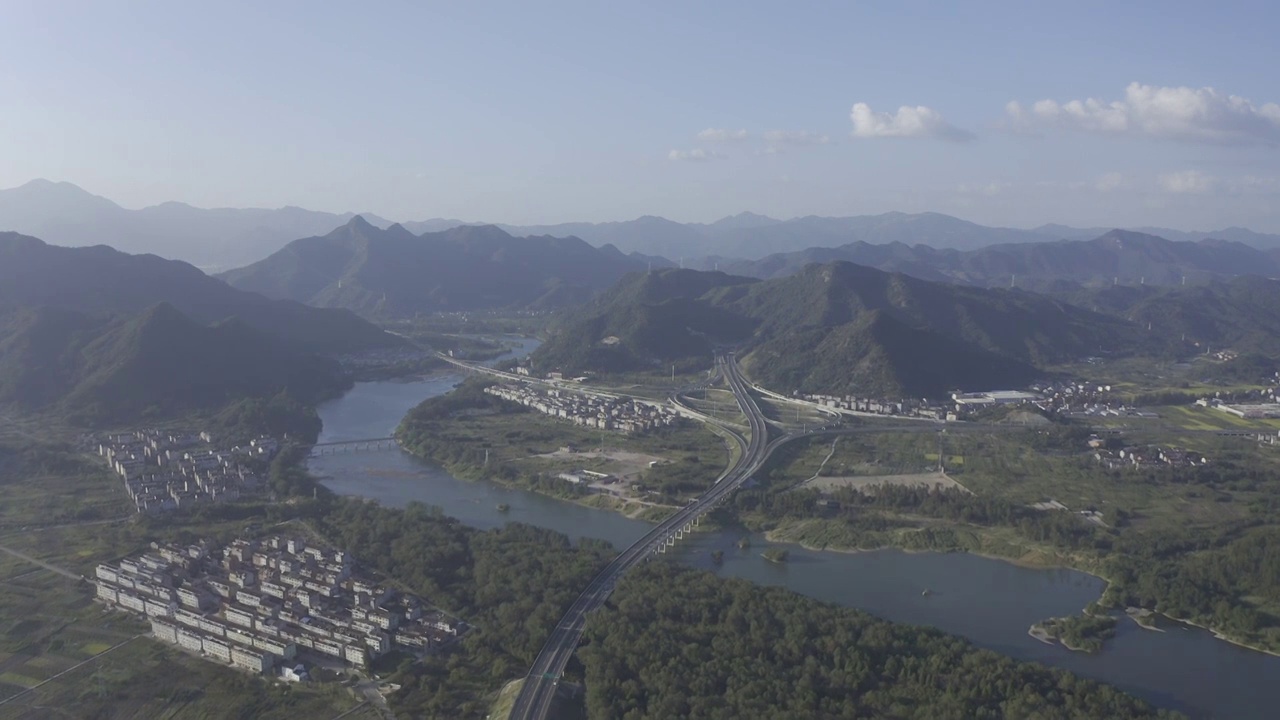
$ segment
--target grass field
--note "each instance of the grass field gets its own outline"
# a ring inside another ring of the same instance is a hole
[[[1135,527],[1152,526],[1177,527],[1218,524],[1248,517],[1250,502],[1269,498],[1280,485],[1211,492],[1195,485],[1153,482],[1143,471],[1104,472],[1084,447],[1071,451],[1046,451],[1035,448],[1022,433],[983,435],[974,433],[947,435],[942,440],[948,475],[978,496],[1001,497],[1026,506],[1054,498],[1074,511],[1095,508],[1105,513],[1120,509],[1132,515]],[[822,476],[844,477],[909,475],[937,470],[938,436],[930,434],[884,433],[842,437],[822,470]],[[771,470],[776,482],[793,484],[812,478],[832,448],[831,440],[814,440],[799,448]],[[1280,454],[1240,438],[1186,438],[1201,441],[1210,457],[1233,458],[1233,462],[1255,463],[1280,470]],[[1185,446],[1178,437],[1154,432],[1140,440]],[[1154,469],[1157,477],[1170,471]]]
[[[494,702],[488,716],[489,720],[506,720],[509,716],[515,701],[524,685],[524,679],[512,681],[502,688]]]
[[[338,686],[288,687],[188,655],[145,635],[150,627],[133,615],[108,610],[93,601],[92,583],[72,579],[6,553],[0,553],[0,719],[91,718],[309,718],[326,720],[357,704],[346,689]],[[117,479],[57,442],[36,448],[30,439],[16,439],[10,427],[0,454],[0,544],[77,575],[91,575],[95,564],[141,550],[150,540],[192,540],[203,536],[228,537],[242,530],[247,520],[203,521],[189,517],[181,523],[132,515]]]
[[[1196,406],[1167,406],[1154,409],[1167,424],[1181,429],[1210,431],[1215,430],[1250,430],[1260,432],[1273,432],[1280,431],[1280,419],[1247,419],[1215,409]]]
[[[611,474],[629,474],[640,484],[654,487],[678,482],[689,491],[709,486],[727,465],[730,453],[726,440],[701,424],[686,421],[680,426],[631,435],[592,430],[538,413],[523,413],[459,416],[443,424],[432,435],[432,442],[443,452],[464,449],[488,451],[488,465],[473,466],[450,464],[444,456],[433,458],[463,476],[496,478],[529,476],[538,473],[553,476],[563,472],[582,469]],[[633,463],[612,460],[609,456],[622,454],[631,457],[644,456],[663,460],[657,467],[644,469],[637,473]],[[567,446],[590,452],[560,453],[560,449]],[[594,451],[603,447],[603,455]]]

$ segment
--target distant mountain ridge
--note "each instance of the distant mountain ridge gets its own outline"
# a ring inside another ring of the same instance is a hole
[[[129,255],[105,246],[77,248],[56,247],[17,233],[0,233],[0,403],[28,411],[52,410],[73,421],[96,425],[165,418],[181,413],[212,410],[250,398],[262,400],[283,396],[300,403],[313,403],[342,389],[349,382],[337,362],[326,355],[401,345],[405,342],[346,311],[313,308],[291,301],[277,301],[237,290],[186,264],[147,255]]]
[[[129,255],[105,246],[71,248],[49,245],[34,237],[0,232],[0,310],[22,307],[54,307],[94,316],[131,316],[160,303],[168,303],[197,322],[209,324],[235,317],[265,334],[309,352],[343,353],[399,344],[403,341],[347,311],[312,308],[296,302],[270,300],[257,294],[239,291],[187,264],[148,255]]]
[[[767,279],[795,273],[810,263],[843,260],[926,279],[986,286],[1016,286],[1042,288],[1060,280],[1093,285],[1117,283],[1170,285],[1250,274],[1280,276],[1280,253],[1264,251],[1239,242],[1213,239],[1174,241],[1148,234],[1122,230],[1111,230],[1091,239],[992,245],[967,251],[901,243],[878,245],[861,242],[830,248],[811,248],[793,253],[779,253],[754,261],[720,261],[719,266],[728,272]]]
[[[367,315],[400,316],[423,312],[502,308],[547,309],[582,303],[628,272],[649,267],[653,259],[628,257],[612,246],[597,248],[575,237],[536,236],[516,239],[495,226],[463,226],[417,236],[399,224],[381,230],[359,217],[325,235],[296,240],[264,260],[219,276],[235,287],[275,298],[286,298],[321,307],[347,308]]]
[[[152,254],[185,261],[210,270],[233,268],[265,257],[292,239],[326,232],[348,221],[354,213],[335,214],[290,207],[275,209],[204,209],[173,201],[137,210],[126,209],[109,200],[90,193],[70,183],[35,180],[20,187],[0,190],[0,231],[12,231],[41,238],[53,244],[76,247],[104,244],[131,254]],[[366,213],[367,218],[384,226],[391,223]]]
[[[715,345],[740,346],[745,366],[758,381],[775,390],[936,396],[955,388],[986,389],[1024,384],[1040,374],[1039,366],[1132,345],[1132,323],[1028,292],[984,289],[942,284],[838,261],[808,266],[794,275],[766,281],[698,270],[663,270],[629,275],[598,299],[562,320],[532,358],[541,369],[614,371],[640,369],[673,363],[706,366]]]
[[[215,272],[255,263],[299,238],[323,235],[353,219],[354,213],[325,213],[289,207],[277,209],[202,209],[172,202],[132,211],[70,184],[36,180],[20,187],[0,191],[0,229],[41,237],[55,244],[73,246],[107,244],[127,252],[148,253],[183,260]],[[694,265],[701,258],[713,258],[697,266],[710,269],[717,257],[755,260],[771,254],[796,252],[817,247],[833,248],[859,242],[875,245],[897,243],[966,250],[992,245],[1097,238],[1111,228],[1082,229],[1050,224],[1032,229],[987,227],[939,213],[891,213],[846,217],[801,217],[783,220],[745,212],[710,223],[679,223],[652,215],[616,222],[539,225],[496,225],[513,236],[575,236],[597,246],[612,245],[626,253],[640,253]],[[1260,249],[1280,248],[1280,236],[1234,227],[1212,232],[1188,232],[1162,228],[1131,228],[1135,231],[1179,241],[1215,239],[1246,243]],[[437,233],[476,222],[437,218],[401,223],[411,234]],[[393,222],[365,212],[362,219],[379,228],[389,228]]]

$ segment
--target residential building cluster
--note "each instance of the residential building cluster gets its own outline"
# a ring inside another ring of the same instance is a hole
[[[1091,383],[1080,381],[1069,381],[1065,382],[1049,382],[1033,384],[1029,389],[1040,396],[1033,404],[1046,413],[1077,417],[1093,418],[1116,417],[1159,417],[1156,413],[1139,409],[1119,400],[1113,393],[1112,385]]]
[[[951,398],[956,405],[958,410],[965,408],[979,408],[997,405],[1020,404],[1031,402],[1039,399],[1039,395],[1022,391],[1006,390],[998,391],[976,392],[958,392],[952,393]]]
[[[215,449],[212,436],[208,432],[200,433],[154,430],[110,435],[96,439],[96,451],[123,480],[126,491],[140,513],[184,509],[199,503],[230,501],[261,489],[264,480],[248,461],[257,459],[259,467],[273,458],[281,446],[275,438],[260,437],[243,446],[236,446],[228,450]]]
[[[362,575],[347,552],[308,544],[301,539],[276,536],[261,541],[240,539],[221,549],[204,542],[186,546],[153,544],[149,553],[96,567],[96,596],[109,606],[143,615],[150,620],[154,636],[212,659],[258,673],[280,667],[296,675],[297,665],[291,662],[301,653],[362,667],[395,648],[420,655],[452,641],[465,629],[462,623],[438,611],[427,609],[419,598],[399,592]]]
[[[1148,446],[1116,446],[1115,438],[1110,441],[1095,437],[1089,440],[1089,445],[1093,452],[1094,459],[1108,469],[1164,467],[1195,467],[1209,464],[1209,459],[1198,452],[1170,447]]]
[[[1280,418],[1280,403],[1273,400],[1269,402],[1247,402],[1229,403],[1217,398],[1202,398],[1196,401],[1196,405],[1210,408],[1245,419],[1271,419]]]
[[[584,427],[628,433],[638,433],[678,424],[678,416],[669,408],[633,399],[626,400],[559,389],[538,389],[522,383],[505,383],[484,388],[486,393],[512,402],[521,404],[548,415],[566,419]]]
[[[916,398],[891,400],[845,395],[841,396],[822,394],[799,394],[799,398],[825,408],[852,413],[863,413],[876,415],[918,417],[940,420],[957,420],[955,413],[943,405]]]

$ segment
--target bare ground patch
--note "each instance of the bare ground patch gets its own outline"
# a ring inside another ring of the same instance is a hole
[[[968,489],[944,473],[936,472],[873,476],[821,476],[813,478],[802,483],[801,487],[817,489],[823,492],[841,488],[852,488],[861,492],[873,492],[875,487],[889,485],[903,487],[925,487],[939,490],[958,489],[969,494]]]
[[[533,456],[537,458],[566,461],[575,461],[602,460],[608,462],[608,470],[614,475],[625,482],[630,483],[638,479],[641,473],[649,468],[649,462],[666,462],[665,458],[647,454],[620,450],[567,452],[562,449],[554,452]]]

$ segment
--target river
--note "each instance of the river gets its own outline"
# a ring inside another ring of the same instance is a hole
[[[906,553],[894,550],[859,553],[817,552],[786,545],[791,555],[787,564],[770,563],[759,556],[769,544],[760,536],[750,537],[751,547],[739,550],[740,532],[698,534],[678,547],[677,557],[688,564],[762,584],[781,586],[826,601],[863,610],[892,621],[932,626],[1018,659],[1037,661],[1114,685],[1160,706],[1176,709],[1198,718],[1273,718],[1280,701],[1280,659],[1219,641],[1203,630],[1166,622],[1167,632],[1146,631],[1124,617],[1103,652],[1090,656],[1040,642],[1027,635],[1028,626],[1041,619],[1075,613],[1101,594],[1104,584],[1096,577],[1066,569],[1028,569],[997,560],[961,553]],[[625,547],[649,529],[647,523],[489,482],[458,480],[438,467],[401,452],[334,454],[311,459],[309,469],[336,493],[370,498],[397,508],[415,500],[434,505],[471,526],[486,529],[520,521],[556,530],[574,538],[597,537]],[[452,374],[417,380],[359,383],[344,396],[319,407],[324,426],[320,442],[383,436],[393,430],[408,410],[424,399],[447,392],[462,379]],[[716,568],[709,559],[712,550],[724,551],[724,563]],[[498,503],[510,506],[506,514],[497,510]]]

